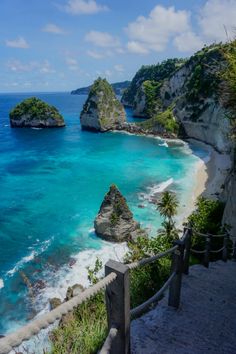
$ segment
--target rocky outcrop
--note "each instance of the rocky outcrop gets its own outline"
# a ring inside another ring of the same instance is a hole
[[[145,236],[145,231],[140,228],[140,224],[133,219],[133,215],[128,206],[126,200],[115,185],[111,185],[109,192],[105,196],[100,208],[99,212],[94,222],[95,231],[98,236],[108,241],[119,242],[135,239],[139,236]]]
[[[32,97],[25,100],[16,106],[10,113],[10,121],[11,127],[24,127],[43,128],[47,128],[64,127],[65,123],[63,118],[55,107],[49,105],[36,97]]]
[[[83,107],[80,118],[81,125],[82,129],[98,131],[105,132],[116,128],[116,126],[125,122],[126,120],[125,110],[120,102],[116,97],[114,92],[110,84],[104,79],[98,78],[94,83],[91,89],[88,97]]]
[[[122,95],[125,90],[129,87],[130,83],[130,81],[125,81],[121,82],[117,82],[112,84],[111,85],[116,95]],[[85,87],[79,88],[70,92],[72,93],[70,94],[84,95],[88,95],[90,91],[91,87],[92,86],[89,86]]]

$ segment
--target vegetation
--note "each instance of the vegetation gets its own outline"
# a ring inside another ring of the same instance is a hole
[[[169,59],[155,65],[142,66],[135,75],[131,82],[130,86],[125,91],[122,97],[122,102],[132,106],[134,102],[135,97],[139,88],[143,82],[148,80],[150,81],[161,82],[165,79],[169,78],[174,72],[179,67],[185,62],[184,59],[179,59],[175,58],[173,59]]]
[[[179,125],[174,116],[173,113],[172,107],[170,106],[163,112],[157,114],[153,117],[143,122],[137,123],[141,127],[146,130],[156,130],[161,132],[163,131],[166,133],[177,135],[179,130]]]
[[[33,98],[28,98],[23,101],[16,106],[10,113],[10,119],[19,120],[25,115],[30,117],[28,118],[32,119],[36,118],[42,120],[47,120],[49,117],[59,122],[59,123],[64,122],[63,118],[60,114],[58,110],[53,106],[49,105],[41,100],[35,97],[31,97]]]
[[[194,230],[204,234],[210,233],[215,235],[224,233],[225,230],[221,223],[223,215],[224,209],[224,204],[217,200],[212,200],[201,197],[197,200],[196,207],[197,207],[196,211],[191,214],[189,218],[189,221]],[[197,236],[193,234],[192,243],[192,248],[199,250],[203,250],[205,246],[205,239],[201,237]],[[220,249],[223,244],[223,238],[213,238],[211,244],[212,249]],[[217,254],[211,255],[211,260],[221,259],[222,255],[221,252]],[[196,259],[197,258],[201,260],[203,256],[201,255],[196,255]]]
[[[161,83],[159,82],[147,80],[146,82],[145,80],[143,84],[146,102],[145,105],[145,113],[147,117],[152,117],[154,114],[156,110],[158,97],[161,85]]]
[[[222,71],[222,77],[224,81],[221,91],[221,98],[224,105],[229,113],[229,117],[231,121],[232,125],[232,137],[236,142],[236,40],[232,40],[227,46],[222,47],[222,52],[226,62],[226,65]]]
[[[122,81],[124,82],[119,82],[111,84],[112,87],[114,91],[117,95],[121,95],[124,91],[124,90],[128,88],[130,84],[130,81]],[[88,95],[90,91],[91,87],[92,86],[89,86],[80,88],[77,89],[72,91],[71,94],[86,95]]]
[[[107,326],[106,309],[104,295],[104,291],[102,291],[81,305],[74,311],[72,316],[63,325],[63,323],[57,328],[53,330],[50,336],[52,343],[52,347],[51,354],[60,354],[64,353],[77,354],[77,353],[90,354],[97,353],[98,348],[102,346],[107,334]],[[99,280],[98,273],[103,265],[97,258],[94,268],[88,268],[88,278],[91,285],[95,284]]]

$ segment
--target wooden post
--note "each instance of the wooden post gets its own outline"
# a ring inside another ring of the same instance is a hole
[[[170,285],[169,292],[169,294],[168,305],[173,307],[178,308],[180,303],[181,285],[183,266],[184,245],[182,241],[178,240],[174,242],[174,245],[178,245],[178,249],[173,253],[172,261],[171,272],[176,272],[176,274],[173,279]]]
[[[232,261],[236,261],[236,238],[235,241],[233,243],[233,248]]]
[[[224,248],[222,254],[222,260],[225,262],[227,262],[228,254],[228,235],[226,235],[225,237],[224,235],[224,240],[223,244]]]
[[[113,327],[117,328],[118,332],[116,336],[113,341],[110,354],[130,354],[130,296],[129,289],[130,285],[129,276],[129,268],[125,265],[119,262],[113,260],[109,260],[105,266],[105,274],[106,276],[112,272],[117,273],[117,278],[110,284],[106,288],[106,302],[108,322],[108,328],[109,330]]]
[[[183,269],[183,273],[187,275],[189,274],[189,267],[190,251],[191,247],[192,229],[190,228],[184,228],[184,235],[186,231],[187,232],[188,232],[185,242],[184,258]]]
[[[209,266],[210,253],[211,245],[211,236],[209,233],[207,237],[206,236],[205,245],[205,251],[203,265],[208,268]]]

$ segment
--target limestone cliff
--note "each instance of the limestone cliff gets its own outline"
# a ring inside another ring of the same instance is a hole
[[[13,109],[10,113],[10,121],[11,127],[30,127],[41,128],[62,127],[66,125],[63,118],[55,107],[49,105],[36,97],[32,97],[24,100]]]
[[[114,129],[118,126],[126,121],[126,117],[124,109],[122,105],[116,97],[114,92],[110,84],[104,79],[98,78],[94,83],[91,88],[89,95],[83,107],[80,118],[82,129],[93,130],[102,132]]]
[[[136,74],[129,88],[123,96],[122,103],[133,106],[135,115],[144,116],[148,118],[145,122],[137,123],[138,127],[146,132],[166,136],[176,135],[186,138],[190,137],[201,141],[210,145],[220,153],[231,155],[232,168],[225,182],[223,194],[219,196],[226,204],[223,222],[232,226],[231,234],[235,234],[236,230],[236,189],[235,162],[233,157],[234,143],[230,137],[231,133],[232,127],[227,108],[222,101],[221,94],[224,83],[222,76],[222,72],[227,64],[223,52],[228,45],[215,44],[208,47],[205,47],[173,70],[163,76],[153,77],[152,72],[152,66],[143,68]]]
[[[141,229],[139,223],[133,219],[133,215],[128,206],[126,200],[115,185],[111,185],[109,192],[105,196],[100,208],[99,212],[94,222],[95,231],[97,235],[104,239],[108,241],[120,242],[135,239],[139,236],[144,236],[145,232]]]

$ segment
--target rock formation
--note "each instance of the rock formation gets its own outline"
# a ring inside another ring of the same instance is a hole
[[[126,121],[126,117],[124,109],[121,103],[116,97],[114,92],[110,84],[104,79],[98,78],[94,83],[91,88],[89,95],[83,107],[80,118],[82,129],[100,131],[102,132],[114,129],[118,126]]]
[[[62,127],[66,125],[63,118],[55,107],[49,105],[36,97],[32,97],[24,100],[13,109],[10,113],[10,121],[11,127],[30,127],[41,128]]]
[[[126,200],[115,185],[111,185],[109,192],[105,196],[100,208],[99,212],[94,222],[95,231],[98,236],[108,241],[119,242],[135,239],[139,236],[146,236],[145,231],[141,229],[139,223],[133,219],[133,215],[128,206]]]

